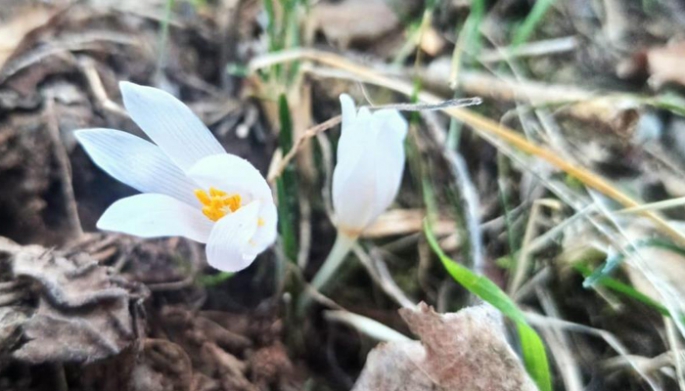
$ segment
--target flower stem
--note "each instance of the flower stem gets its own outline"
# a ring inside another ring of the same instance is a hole
[[[321,290],[328,282],[337,270],[357,240],[357,236],[353,237],[340,232],[338,232],[335,243],[328,256],[310,284],[318,290]]]
[[[342,263],[346,256],[350,251],[357,240],[359,236],[351,236],[339,231],[332,249],[313,279],[310,285],[317,290],[323,289],[328,283]],[[300,300],[298,311],[302,314],[311,301],[311,296],[305,292]]]

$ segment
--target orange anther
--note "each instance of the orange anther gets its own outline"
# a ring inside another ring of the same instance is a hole
[[[202,210],[203,214],[212,221],[216,221],[223,217],[228,213],[236,212],[241,206],[242,199],[239,194],[228,196],[226,192],[210,186],[209,193],[201,189],[197,189],[193,192],[203,206]]]
[[[205,205],[209,205],[210,203],[210,199],[206,192],[201,189],[197,189],[193,191],[196,197],[197,197],[201,204]]]
[[[226,196],[226,192],[220,190],[213,187],[210,187],[209,191],[211,197],[222,197]]]

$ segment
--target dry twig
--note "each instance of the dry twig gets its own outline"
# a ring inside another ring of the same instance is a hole
[[[83,230],[81,226],[75,197],[72,184],[70,169],[70,161],[61,139],[55,106],[54,97],[51,96],[46,99],[46,108],[45,113],[48,132],[53,148],[53,153],[58,165],[62,196],[64,199],[68,225],[72,235],[72,239],[77,239],[83,235]]]

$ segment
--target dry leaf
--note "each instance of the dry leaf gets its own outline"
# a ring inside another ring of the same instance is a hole
[[[88,363],[117,354],[135,339],[134,318],[131,314],[131,302],[142,296],[134,292],[143,289],[138,286],[125,282],[84,254],[66,258],[55,252],[35,246],[0,246],[0,258],[7,257],[10,261],[14,281],[29,281],[25,288],[37,304],[36,309],[21,307],[21,311],[31,314],[24,320],[14,314],[5,312],[0,326],[4,334],[11,332],[11,325],[21,324],[21,336],[26,342],[13,352],[14,357],[31,363],[54,362],[79,362]]]
[[[255,391],[256,389],[245,376],[247,365],[231,353],[243,355],[245,350],[252,346],[252,341],[244,336],[231,332],[218,323],[206,317],[201,313],[193,312],[181,307],[167,306],[162,309],[161,314],[164,333],[167,337],[179,345],[188,355],[193,365],[194,374],[193,387],[200,390],[207,388],[211,389],[220,385],[220,389],[227,389],[239,391]]]
[[[27,319],[27,314],[23,310],[11,307],[0,307],[0,356],[1,356],[7,353],[19,342],[21,335],[21,327]]]
[[[16,12],[13,18],[4,24],[0,24],[0,37],[3,37],[0,41],[0,71],[6,62],[12,55],[27,34],[33,30],[43,25],[53,16],[55,11],[43,6],[30,6]]]
[[[394,342],[381,345],[370,353],[365,367],[354,388],[355,391],[378,390],[411,390],[510,391],[534,391],[536,387],[525,371],[521,363],[506,341],[500,313],[488,305],[467,308],[457,313],[439,314],[422,302],[417,309],[402,308],[400,313],[413,332],[420,338],[422,342]]]
[[[373,224],[364,230],[363,236],[367,238],[375,238],[399,235],[406,235],[422,231],[425,215],[424,210],[414,209],[392,209],[380,215]],[[434,230],[438,236],[446,235],[454,232],[456,228],[454,222],[449,219],[441,219],[435,223]]]
[[[399,20],[396,13],[385,0],[346,0],[338,2],[320,2],[312,9],[312,17],[316,30],[322,30],[327,39],[337,42],[341,47],[345,48],[352,42],[363,40],[370,41],[390,32],[399,26]]]
[[[431,56],[435,56],[439,54],[444,49],[447,44],[447,42],[439,32],[434,28],[430,26],[422,33],[421,37],[420,46],[422,50]]]
[[[213,343],[233,353],[241,353],[252,345],[252,341],[244,336],[233,332],[227,329],[218,323],[200,314],[193,312],[181,307],[167,306],[162,309],[161,314],[164,323],[163,327],[165,332],[169,338],[185,348],[192,356],[196,356],[199,349],[206,343]]]
[[[647,51],[647,66],[650,77],[650,84],[657,87],[667,82],[673,82],[681,85],[685,85],[685,41],[663,47],[653,48]]]
[[[269,389],[269,384],[279,384],[278,390],[296,389],[295,385],[288,386],[289,380],[294,378],[294,372],[293,365],[288,356],[285,346],[282,343],[278,342],[270,346],[260,348],[250,355],[249,359],[251,370],[251,375],[250,380],[262,390]]]
[[[193,379],[191,362],[184,350],[179,346],[167,340],[155,339],[146,339],[143,344],[143,350],[140,360],[133,370],[131,376],[130,391],[186,391],[190,390]]]
[[[245,376],[246,368],[245,364],[229,353],[220,348],[215,344],[207,342],[202,347],[203,363],[211,365],[211,368],[203,368],[203,372],[212,374],[218,381],[221,385],[221,389],[240,391],[256,391],[259,389],[249,381]]]
[[[642,293],[661,304],[664,300],[659,291],[654,285],[654,281],[661,285],[661,289],[666,289],[678,295],[681,299],[685,299],[685,257],[676,251],[654,245],[656,246],[639,246],[638,250],[630,252],[623,262],[624,268],[633,286]],[[639,224],[633,224],[627,231],[627,237],[634,243],[649,237],[653,234],[652,230]],[[651,274],[651,279],[647,277],[643,271]],[[636,266],[642,264],[642,269]]]
[[[649,76],[649,83],[652,87],[657,88],[666,83],[671,82],[685,86],[685,72],[683,66],[685,63],[685,42],[678,42],[663,46],[653,47],[638,51],[630,58],[619,63],[617,71],[618,75],[625,78],[644,75]]]

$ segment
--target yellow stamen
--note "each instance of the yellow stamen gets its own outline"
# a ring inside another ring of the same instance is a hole
[[[216,221],[228,214],[236,211],[242,206],[242,197],[238,194],[234,194],[230,196],[225,192],[210,186],[209,192],[201,189],[194,190],[194,194],[198,199],[202,206],[202,212],[209,220]]]
[[[265,221],[264,219],[260,217],[257,222],[259,228],[260,227],[261,227],[265,225]]]
[[[234,212],[240,208],[241,204],[241,196],[237,194],[234,195],[224,200],[224,204],[229,207],[229,209],[233,212]]]
[[[205,205],[209,205],[210,203],[210,198],[204,190],[201,189],[197,189],[193,191],[195,195],[201,203],[201,204]]]
[[[209,192],[211,197],[221,197],[226,196],[226,192],[219,190],[213,187],[210,187]]]

